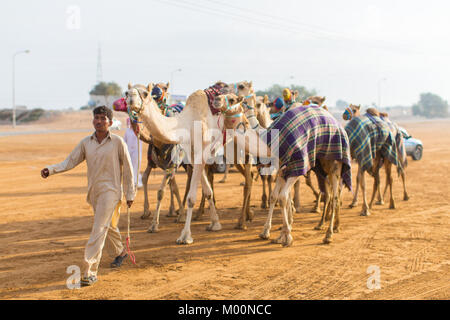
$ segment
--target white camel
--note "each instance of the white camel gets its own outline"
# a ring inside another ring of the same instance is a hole
[[[234,120],[242,121],[242,108],[238,105],[234,105],[236,101],[229,99],[227,104],[221,109],[219,114],[214,115],[208,104],[208,97],[204,90],[198,90],[189,96],[183,112],[173,117],[167,117],[163,116],[151,95],[153,84],[149,84],[146,89],[135,88],[130,83],[128,86],[127,103],[131,115],[143,123],[153,138],[165,144],[180,144],[185,151],[187,156],[193,167],[193,171],[190,188],[187,197],[187,208],[185,225],[180,236],[177,240],[177,244],[189,244],[193,242],[191,227],[192,214],[197,195],[197,187],[200,180],[203,191],[209,203],[211,221],[206,230],[211,231],[217,231],[222,229],[213,200],[213,192],[203,169],[207,160],[218,145],[223,142],[225,125],[236,122]],[[217,88],[221,89],[222,93],[226,93],[232,89],[226,84],[217,82]]]

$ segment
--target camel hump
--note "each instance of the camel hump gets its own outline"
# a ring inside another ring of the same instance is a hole
[[[185,109],[189,109],[194,110],[200,114],[205,115],[207,114],[207,110],[209,109],[207,96],[203,90],[197,90],[189,96],[186,102],[186,104]]]

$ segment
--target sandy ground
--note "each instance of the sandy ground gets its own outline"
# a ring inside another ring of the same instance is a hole
[[[450,299],[450,223],[449,218],[450,206],[448,173],[450,169],[450,121],[403,123],[412,135],[423,140],[426,149],[421,161],[410,161],[407,171],[410,201],[402,201],[401,181],[396,177],[394,186],[397,209],[389,210],[387,205],[375,206],[370,217],[359,217],[360,207],[348,209],[353,194],[344,192],[340,234],[335,234],[332,245],[322,245],[324,231],[313,230],[319,219],[318,214],[310,213],[313,203],[312,192],[301,182],[302,212],[295,214],[293,230],[294,244],[288,248],[258,239],[267,211],[260,208],[261,182],[256,182],[252,195],[255,217],[247,231],[234,229],[242,201],[242,177],[233,171],[225,184],[215,184],[217,205],[223,227],[220,232],[207,232],[208,214],[192,225],[194,244],[180,247],[174,243],[183,226],[166,217],[169,202],[167,190],[163,204],[159,234],[146,233],[150,220],[140,220],[143,209],[143,195],[141,189],[131,210],[132,248],[137,258],[137,266],[127,260],[120,270],[111,270],[109,265],[113,258],[105,250],[100,268],[99,281],[93,287],[69,290],[66,286],[68,266],[80,265],[93,220],[91,208],[85,201],[87,187],[85,162],[72,171],[43,180],[40,176],[40,168],[63,160],[87,132],[0,137],[0,268],[0,299]],[[53,121],[15,129],[24,130],[90,127],[90,112],[68,115]],[[367,271],[370,266],[380,267],[381,289],[368,289],[367,282],[370,276]],[[161,170],[150,176],[151,210],[156,206],[156,190],[161,180]],[[278,208],[274,216],[273,238],[278,236],[281,220]],[[124,206],[119,226],[125,239],[127,222],[126,210]],[[180,171],[178,179],[183,193],[186,175]],[[216,181],[223,175],[217,174]]]

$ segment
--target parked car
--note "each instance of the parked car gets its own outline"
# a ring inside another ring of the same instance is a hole
[[[113,120],[113,123],[110,128],[112,130],[121,130],[121,121],[114,117],[113,116],[112,122]]]
[[[419,160],[422,158],[423,150],[423,144],[421,140],[412,137],[404,128],[400,127],[400,130],[404,139],[404,143],[407,155],[412,156],[413,161],[414,160]]]

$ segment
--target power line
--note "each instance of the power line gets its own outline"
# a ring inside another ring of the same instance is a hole
[[[351,44],[359,43],[371,47],[406,53],[422,53],[410,48],[400,47],[398,43],[391,43],[384,40],[377,40],[376,43],[369,40],[359,39],[355,39],[345,35],[331,32],[321,28],[296,21],[288,18],[284,18],[259,12],[254,10],[233,5],[229,5],[216,0],[207,0],[208,6],[199,6],[197,2],[191,2],[184,0],[166,0],[164,1],[158,1],[166,4],[190,10],[196,12],[200,12],[233,19],[247,23],[264,27],[273,30],[279,30],[299,35],[311,34],[316,38],[334,41],[344,40],[353,42]],[[277,22],[268,22],[265,18],[251,17],[233,12],[231,13],[223,10],[230,10],[231,7],[241,11],[244,11],[257,16],[264,16]],[[211,2],[225,8],[211,7]],[[306,30],[303,28],[312,28],[315,30]]]
[[[213,14],[213,15],[222,17],[229,18],[247,23],[269,28],[273,29],[277,29],[289,32],[293,31],[288,29],[284,27],[281,28],[270,23],[249,18],[246,16],[235,14],[230,13],[222,11],[217,11],[217,9],[206,7],[200,7],[191,3],[185,1],[165,0],[160,0],[156,2],[168,4],[179,8],[181,7],[195,12],[207,13],[209,15]]]

